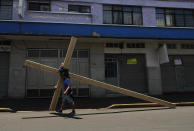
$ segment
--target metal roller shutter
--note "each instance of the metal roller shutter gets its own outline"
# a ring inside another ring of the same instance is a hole
[[[146,75],[145,58],[145,56],[144,55],[134,54],[129,54],[122,58],[122,61],[119,62],[120,70],[120,85],[123,89],[124,88],[138,92],[145,93],[147,92]]]
[[[148,89],[147,90],[146,73],[145,56],[140,54],[124,54],[120,55],[116,54],[105,54],[105,70],[106,82],[110,83],[111,84],[119,86],[123,88],[139,92],[143,93],[147,93]],[[115,94],[115,93],[108,91],[107,90],[107,94]]]
[[[57,82],[58,77],[50,73],[31,68],[27,68],[27,80],[26,87],[27,85],[26,96],[29,97],[52,97],[53,95],[54,90],[54,86]],[[58,49],[28,49],[28,59],[47,65],[58,68],[58,67],[62,61],[63,62],[66,54],[66,50]],[[75,50],[72,57],[70,67],[70,71],[74,73],[83,75],[84,76],[89,76],[89,51],[87,50]],[[79,82],[72,79],[71,81],[75,96],[84,97],[88,97],[89,95],[89,85],[83,84]]]
[[[185,82],[184,89],[185,92],[189,92],[192,91],[193,93],[194,89],[194,56],[182,56],[184,67],[184,78]]]
[[[169,56],[170,60],[170,62],[166,64],[162,64],[161,66],[162,82],[163,91],[164,93],[181,92],[193,92],[194,90],[194,56],[190,55],[172,55],[174,56]]]

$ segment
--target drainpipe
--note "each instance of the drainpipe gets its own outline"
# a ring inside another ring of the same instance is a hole
[[[24,0],[19,0],[18,9],[18,14],[22,19],[24,16]]]

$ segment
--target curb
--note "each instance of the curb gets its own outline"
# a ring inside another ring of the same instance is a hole
[[[110,106],[103,108],[104,109],[120,108],[131,108],[146,107],[162,107],[162,106],[156,103],[135,103],[133,104],[114,104]],[[0,112],[9,112],[13,113],[20,112],[34,112],[32,111],[15,111],[10,108],[0,108]],[[180,102],[178,103],[171,103],[174,104],[177,106],[194,106],[194,102]]]
[[[14,114],[15,111],[9,108],[0,108],[0,112],[13,112]]]
[[[162,107],[162,106],[156,103],[135,103],[133,104],[114,104],[110,106],[106,107],[106,109],[116,108],[120,108],[135,107]],[[194,106],[194,102],[180,102],[178,103],[171,103],[174,104],[177,106]]]

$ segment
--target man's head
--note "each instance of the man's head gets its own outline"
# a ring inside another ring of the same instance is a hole
[[[69,70],[63,67],[60,67],[59,72],[60,72],[60,76],[64,78],[69,78]]]
[[[63,67],[64,69],[64,63],[62,62],[60,66],[60,68]]]

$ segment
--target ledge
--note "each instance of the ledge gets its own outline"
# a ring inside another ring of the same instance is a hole
[[[92,13],[83,13],[69,12],[59,12],[45,11],[27,11],[30,13],[41,13],[54,14],[61,14],[74,15],[92,15]]]
[[[187,40],[194,40],[194,28],[171,28],[151,27],[135,26],[107,25],[82,24],[62,23],[56,23],[36,22],[14,21],[0,21],[0,34],[21,35],[39,35],[44,36],[48,35],[57,36],[69,36],[86,37],[90,37],[111,38],[119,38],[140,39],[168,39]]]

